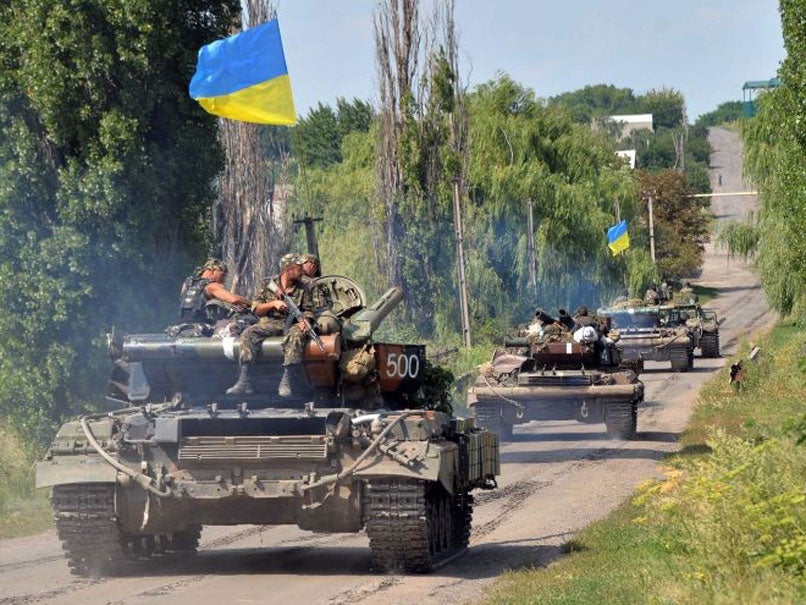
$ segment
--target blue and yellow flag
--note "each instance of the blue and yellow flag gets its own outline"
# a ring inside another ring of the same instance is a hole
[[[207,112],[235,120],[266,124],[295,124],[296,118],[291,88],[277,18],[255,27],[202,47],[199,52],[196,72],[190,84],[190,96],[198,101]]]
[[[622,220],[614,226],[609,229],[607,233],[608,239],[608,246],[611,250],[614,256],[630,247],[630,243],[626,220]]]

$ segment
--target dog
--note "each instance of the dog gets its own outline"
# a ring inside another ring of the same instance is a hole
[[[730,366],[729,378],[729,382],[730,386],[738,390],[742,388],[742,383],[744,376],[743,360],[740,359],[735,363]]]

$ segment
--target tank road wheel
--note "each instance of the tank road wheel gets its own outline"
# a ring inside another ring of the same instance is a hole
[[[690,352],[689,347],[672,347],[669,352],[672,372],[685,372],[689,370],[693,364],[690,364]]]
[[[469,538],[469,528],[472,505],[469,494],[451,496],[440,484],[412,479],[370,479],[364,484],[363,503],[366,529],[370,542],[372,570],[380,572],[428,572],[451,560],[466,549]]]
[[[201,535],[202,525],[193,525],[182,531],[174,533],[170,535],[170,542],[167,548],[168,552],[180,554],[194,554],[197,552]]]
[[[704,358],[716,358],[720,357],[720,347],[719,332],[714,332],[712,333],[707,333],[703,334],[700,341],[701,355]]]
[[[513,425],[505,422],[502,416],[502,406],[498,403],[476,403],[474,407],[474,412],[477,427],[485,429],[497,435],[500,442],[508,441],[512,440],[513,434]]]
[[[606,406],[605,413],[605,423],[608,436],[615,439],[625,440],[634,439],[637,433],[637,401],[625,402],[610,403]]]
[[[106,483],[94,484],[69,484],[54,487],[51,494],[51,500],[57,532],[62,543],[72,573],[76,575],[96,577],[121,573],[130,565],[133,559],[129,546],[130,541],[116,523],[114,507],[115,485]]]

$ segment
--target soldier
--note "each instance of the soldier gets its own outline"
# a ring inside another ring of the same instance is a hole
[[[579,306],[576,312],[573,316],[573,319],[577,327],[577,329],[592,326],[598,330],[599,328],[597,318],[590,316],[587,307],[583,306]]]
[[[299,257],[302,262],[303,276],[303,283],[311,290],[312,294],[315,312],[315,326],[318,334],[334,334],[341,331],[342,326],[338,318],[332,311],[332,302],[326,289],[315,283],[316,279],[321,277],[321,266],[318,256],[311,254],[304,254]]]
[[[238,307],[246,308],[251,304],[250,300],[231,292],[223,285],[228,270],[226,264],[216,258],[209,258],[195,274],[185,280],[182,286],[180,304],[180,318],[183,323],[213,323],[207,312],[207,304],[212,301],[217,301]]]
[[[314,309],[311,292],[302,282],[303,272],[300,258],[292,254],[285,254],[280,261],[280,274],[263,282],[253,298],[252,311],[259,319],[258,323],[245,329],[240,336],[239,378],[235,384],[227,390],[227,394],[250,394],[254,392],[251,383],[251,367],[260,351],[264,338],[286,334],[283,344],[284,360],[284,371],[278,390],[278,395],[284,398],[295,397],[304,382],[302,363],[304,350],[307,340],[306,329],[301,321],[287,327],[288,309],[282,298],[283,293],[290,297],[308,320],[312,322]]]

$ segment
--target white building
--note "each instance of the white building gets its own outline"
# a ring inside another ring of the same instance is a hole
[[[653,114],[632,114],[630,115],[613,115],[609,117],[609,120],[618,124],[621,128],[621,139],[628,137],[633,132],[642,129],[653,130]]]

